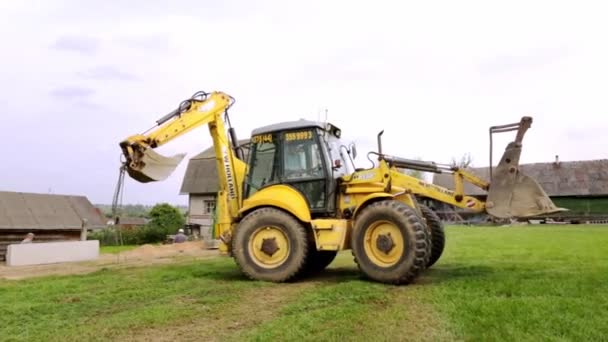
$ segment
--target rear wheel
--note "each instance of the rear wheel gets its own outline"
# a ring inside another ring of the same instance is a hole
[[[367,277],[379,282],[395,284],[409,284],[425,269],[425,263],[427,252],[427,233],[422,218],[406,204],[395,200],[383,200],[371,204],[364,209],[356,220],[352,236],[351,244],[355,261],[360,269]]]
[[[244,274],[252,279],[276,282],[283,282],[291,280],[303,269],[309,249],[305,228],[292,216],[280,210],[272,208],[260,208],[249,214],[239,223],[232,241],[232,248],[235,261]]]
[[[444,249],[445,245],[445,230],[443,225],[440,219],[435,212],[426,206],[420,205],[421,212],[426,220],[426,224],[430,234],[431,245],[431,249],[430,256],[425,267],[429,268],[438,261]]]

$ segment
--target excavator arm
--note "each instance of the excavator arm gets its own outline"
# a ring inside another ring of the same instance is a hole
[[[224,124],[224,114],[228,120],[227,111],[235,101],[232,97],[222,92],[198,92],[188,99],[180,103],[178,108],[156,121],[157,126],[143,134],[137,134],[129,137],[119,143],[125,160],[123,167],[131,178],[143,183],[166,180],[186,155],[181,153],[169,158],[161,155],[153,150],[163,145],[202,125],[208,125],[210,134],[214,145],[219,178],[218,182],[220,189],[218,196],[222,201],[218,201],[219,211],[218,224],[228,226],[237,215],[241,204],[241,187],[246,169],[245,162],[241,160],[243,156],[238,152],[236,137],[232,128],[228,130],[232,139],[230,143]]]
[[[200,126],[212,122],[216,122],[221,119],[221,115],[232,105],[231,97],[221,93],[197,93],[191,99],[181,102],[178,108],[156,121],[157,126],[147,133],[133,135],[119,143],[126,161],[128,174],[134,179],[142,183],[165,180],[183,159],[186,154],[178,154],[172,157],[164,157],[153,150]]]

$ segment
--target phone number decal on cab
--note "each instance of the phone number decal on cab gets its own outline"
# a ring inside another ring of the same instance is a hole
[[[300,132],[294,132],[286,133],[285,136],[285,140],[287,141],[302,140],[309,140],[313,138],[313,136],[312,131],[302,131]]]
[[[272,134],[265,134],[261,135],[253,136],[251,140],[252,140],[252,142],[257,144],[258,143],[272,142]]]

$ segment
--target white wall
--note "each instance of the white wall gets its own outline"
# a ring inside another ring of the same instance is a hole
[[[33,265],[94,260],[98,259],[99,253],[99,240],[90,240],[88,241],[68,241],[39,243],[19,244],[13,244],[8,246],[6,257],[6,262],[7,266],[14,266]]]
[[[205,207],[204,200],[208,198],[208,196],[192,195],[190,195],[189,202],[189,212],[191,216],[195,215],[193,216],[203,215]]]
[[[202,236],[201,237],[206,240],[210,238],[209,229],[212,223],[212,216],[206,210],[206,201],[211,201],[215,200],[215,196],[201,195],[189,195],[189,212],[188,223],[199,224],[201,225]]]
[[[206,207],[206,201],[215,201],[215,196],[194,195],[190,195],[189,200],[189,219],[206,219],[211,218],[211,214],[207,212]]]

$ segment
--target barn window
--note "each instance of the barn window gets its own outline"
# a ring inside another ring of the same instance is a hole
[[[206,200],[205,203],[205,213],[208,214],[212,214],[215,210],[215,204],[216,204],[214,200]]]

